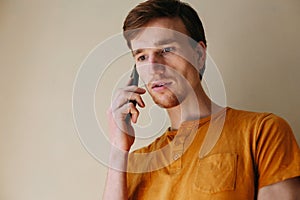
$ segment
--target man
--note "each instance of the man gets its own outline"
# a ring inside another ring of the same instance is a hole
[[[213,103],[204,92],[201,83],[206,57],[206,41],[202,24],[196,12],[187,4],[174,0],[149,0],[135,7],[128,15],[124,23],[124,35],[135,59],[137,70],[154,102],[161,107],[166,109],[171,123],[170,128],[160,137],[147,147],[138,150],[128,156],[129,151],[134,141],[134,130],[131,123],[136,123],[139,115],[138,107],[145,107],[142,96],[147,90],[133,85],[129,82],[128,86],[120,90],[116,96],[109,111],[110,125],[110,135],[113,146],[110,157],[111,163],[117,169],[109,169],[104,199],[112,199],[116,200],[127,199],[257,199],[282,199],[295,200],[300,198],[300,156],[299,149],[289,125],[282,119],[272,114],[241,111],[230,108],[224,108]]]

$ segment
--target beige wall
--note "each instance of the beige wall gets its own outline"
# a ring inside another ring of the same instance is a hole
[[[108,37],[120,32],[123,19],[129,9],[139,1],[135,0],[127,1],[98,1],[94,0],[78,1],[57,0],[53,1],[35,0],[24,1],[2,0],[0,4],[0,107],[1,111],[0,124],[0,199],[11,200],[24,200],[53,199],[62,200],[101,199],[105,176],[105,168],[89,155],[81,144],[74,127],[72,116],[72,89],[76,74],[82,61],[93,47]],[[239,1],[235,0],[223,1],[197,0],[189,1],[198,9],[206,29],[210,54],[218,66],[222,74],[226,88],[228,104],[237,108],[261,111],[273,112],[285,118],[291,124],[299,143],[300,139],[299,111],[300,103],[299,87],[300,83],[300,47],[299,33],[300,29],[300,3],[296,0]]]

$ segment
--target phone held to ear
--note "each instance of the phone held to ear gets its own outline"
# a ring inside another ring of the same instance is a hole
[[[135,85],[138,86],[139,79],[139,75],[136,68],[136,65],[134,65],[132,72],[130,76],[131,79],[133,79],[133,81],[131,85]]]
[[[135,64],[131,73],[130,77],[132,80],[132,81],[130,85],[133,85],[138,86],[139,79],[139,75],[136,68],[136,66]],[[128,114],[126,117],[125,121],[128,122],[130,121],[131,115],[132,114]],[[134,104],[134,106],[136,106],[137,102],[134,100],[133,100],[128,101]]]
[[[131,79],[133,79],[130,85],[133,85],[138,86],[139,79],[139,75],[136,68],[136,65],[134,65],[132,72],[130,76]],[[136,101],[129,100],[131,101],[129,102],[132,102],[136,107]]]

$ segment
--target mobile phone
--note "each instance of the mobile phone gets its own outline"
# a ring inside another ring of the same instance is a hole
[[[130,85],[133,85],[138,86],[139,79],[139,75],[136,68],[136,66],[135,64],[131,73],[130,78],[133,79]],[[135,105],[133,106],[136,106],[136,101],[129,101],[131,102]]]
[[[132,72],[130,76],[131,79],[133,79],[133,81],[131,85],[135,85],[138,86],[139,79],[139,75],[136,68],[136,65],[134,65]]]
[[[133,69],[131,73],[130,78],[133,79],[130,85],[133,85],[138,86],[139,79],[139,75],[136,68],[136,64],[135,66],[134,64]],[[128,114],[126,117],[125,121],[128,123],[130,122],[131,114]],[[133,100],[128,101],[134,104],[134,106],[136,106],[137,102],[134,100]]]

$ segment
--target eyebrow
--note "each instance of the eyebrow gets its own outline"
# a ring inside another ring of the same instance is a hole
[[[173,43],[177,41],[178,40],[176,40],[173,38],[169,38],[167,39],[155,42],[154,45],[161,45]]]
[[[172,43],[176,42],[177,41],[173,38],[169,38],[167,39],[161,40],[154,43],[154,46],[158,46]],[[132,51],[132,55],[135,56],[143,51],[145,49],[140,48]]]

